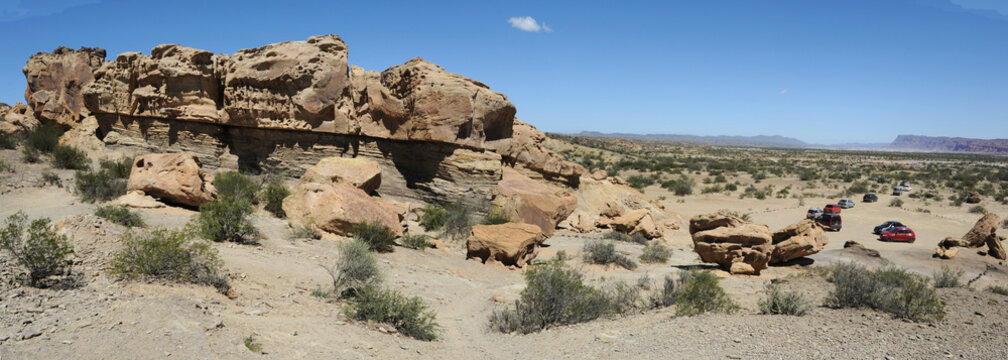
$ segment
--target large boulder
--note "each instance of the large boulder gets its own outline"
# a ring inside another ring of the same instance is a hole
[[[328,157],[322,159],[314,166],[308,169],[301,177],[301,182],[330,183],[345,183],[361,189],[366,193],[371,194],[381,186],[381,168],[378,163],[370,159],[362,158]]]
[[[319,183],[302,181],[293,187],[289,196],[282,201],[282,208],[292,224],[315,227],[324,231],[343,236],[349,235],[355,225],[364,222],[377,223],[387,226],[398,236],[402,233],[401,219],[403,214],[401,208],[377,198],[372,197],[359,188],[346,183]]]
[[[552,234],[557,224],[567,218],[575,209],[577,205],[577,198],[566,191],[529,178],[506,166],[502,173],[502,178],[497,187],[499,198],[495,200],[499,206],[510,212],[514,221],[539,226],[542,232],[548,236]]]
[[[535,224],[507,223],[496,225],[473,225],[471,236],[467,242],[467,258],[479,257],[484,263],[489,260],[497,261],[505,265],[510,265],[522,267],[537,256],[539,245],[545,240],[545,236]]]
[[[773,247],[772,242],[772,235],[766,225],[751,224],[729,215],[721,214],[707,214],[695,217],[690,222],[690,228],[695,250],[704,262],[717,263],[724,269],[733,274],[759,274],[761,270],[766,269],[768,265]]]
[[[1000,224],[1000,219],[998,215],[994,213],[988,213],[979,219],[975,224],[962,238],[962,239],[968,247],[974,248],[986,245],[989,238],[997,238],[996,230]]]
[[[489,146],[504,157],[512,165],[519,165],[541,174],[546,179],[559,181],[576,188],[580,183],[580,177],[587,172],[581,165],[566,160],[559,154],[547,148],[544,144],[546,135],[531,125],[515,119],[512,129],[508,138],[490,142]]]
[[[22,133],[26,133],[40,124],[28,106],[22,103],[16,103],[13,107],[7,107],[7,106],[0,108],[0,130],[9,134]]]
[[[616,231],[630,235],[640,234],[648,239],[653,239],[662,237],[663,232],[654,219],[651,210],[646,208],[631,210],[612,218],[602,217],[595,222],[598,227],[606,227]]]
[[[60,47],[49,53],[38,53],[30,57],[23,69],[27,82],[25,93],[25,100],[37,118],[44,122],[52,122],[67,130],[76,125],[87,111],[84,105],[81,90],[94,80],[94,71],[103,63],[106,53],[104,49],[83,47],[77,50]]]
[[[580,179],[578,188],[573,191],[577,199],[577,212],[581,214],[582,220],[589,221],[596,227],[608,228],[629,233],[643,232],[650,238],[663,236],[671,231],[678,230],[679,226],[677,222],[678,215],[666,210],[662,206],[651,201],[634,188],[616,181],[614,177],[609,177],[602,180],[597,180],[589,176],[585,176]]]
[[[821,227],[817,226],[815,221],[807,219],[772,233],[773,243],[773,250],[771,254],[770,264],[776,264],[781,263],[820,252],[828,244],[828,239],[825,232]]]
[[[986,253],[996,258],[1004,260],[1008,255],[1003,247],[1002,242],[1006,237],[1000,236],[996,232],[1000,223],[1000,219],[998,215],[993,213],[988,213],[979,219],[975,224],[962,238],[948,237],[940,241],[933,256],[948,259],[954,257],[958,252],[955,248],[960,247],[979,248],[977,247],[988,246]]]
[[[967,197],[966,196],[965,202],[971,204],[977,204],[981,202],[982,198],[980,194],[975,192],[970,192]]]
[[[136,190],[168,202],[191,206],[197,206],[214,200],[216,196],[216,190],[213,184],[213,177],[202,170],[200,162],[196,155],[190,152],[181,153],[158,153],[139,156],[134,159],[127,187],[131,191]]]
[[[988,249],[987,253],[992,256],[998,259],[1004,260],[1008,260],[1008,254],[1005,249],[1002,242],[1005,240],[1005,236],[998,236],[994,237],[988,237],[987,242]]]

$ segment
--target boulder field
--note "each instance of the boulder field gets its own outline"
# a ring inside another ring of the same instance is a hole
[[[748,274],[757,275],[771,264],[779,264],[817,253],[823,249],[828,241],[823,229],[814,222],[807,219],[774,232],[770,231],[767,225],[749,223],[732,215],[720,213],[697,215],[690,220],[689,229],[694,245],[694,249],[704,262],[716,263],[731,274]]]

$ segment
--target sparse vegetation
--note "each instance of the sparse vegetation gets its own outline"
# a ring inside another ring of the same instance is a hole
[[[278,218],[284,218],[286,215],[282,207],[283,199],[290,195],[290,190],[281,182],[271,182],[266,185],[261,194],[261,196],[265,204],[264,209]]]
[[[834,308],[857,307],[865,307],[892,313],[898,317],[917,322],[940,321],[944,316],[944,302],[937,298],[933,287],[928,284],[928,279],[901,269],[891,267],[872,272],[860,265],[848,263],[838,265],[832,270],[829,280],[836,286],[827,298],[826,305]]]
[[[364,288],[379,284],[381,277],[375,257],[370,251],[369,245],[358,239],[353,239],[338,244],[339,254],[336,263],[326,269],[332,278],[333,282],[333,293],[341,298],[351,297]]]
[[[346,311],[348,317],[361,321],[372,321],[390,324],[403,334],[422,341],[434,341],[437,337],[438,325],[435,320],[436,316],[428,307],[420,297],[408,297],[395,290],[370,286],[360,290],[351,301],[350,305]]]
[[[676,308],[676,314],[680,316],[690,316],[710,312],[735,312],[738,307],[728,296],[720,286],[718,277],[712,272],[708,270],[692,270],[681,273],[680,277],[671,289],[663,289],[663,293],[671,290],[671,294],[664,294],[664,297],[672,296],[675,300]]]
[[[17,147],[18,139],[12,134],[10,134],[3,130],[0,130],[0,149],[13,149]]]
[[[254,334],[251,334],[243,339],[243,343],[246,348],[250,351],[254,353],[258,354],[262,352],[262,345],[255,340]]]
[[[439,204],[431,203],[425,206],[423,210],[423,214],[419,224],[428,231],[436,231],[442,228],[446,221],[448,214],[445,208]]]
[[[363,222],[354,226],[351,231],[353,238],[361,241],[368,246],[371,251],[382,252],[387,252],[392,251],[396,236],[394,232],[387,226],[378,222]]]
[[[810,310],[811,306],[808,300],[800,293],[796,291],[787,291],[782,289],[779,285],[770,283],[765,287],[764,292],[766,297],[760,300],[758,304],[761,314],[788,315],[799,316],[803,316]]]
[[[13,167],[10,165],[4,160],[0,160],[0,173],[7,172],[14,172]]]
[[[313,240],[321,239],[322,235],[320,231],[310,224],[305,225],[299,225],[291,227],[291,238],[294,239],[315,239]]]
[[[427,236],[422,234],[409,234],[407,233],[402,236],[400,240],[402,246],[413,249],[420,249],[420,250],[434,246],[431,243],[427,241]]]
[[[465,239],[469,237],[471,233],[471,229],[474,224],[473,208],[461,201],[463,200],[459,198],[456,202],[445,207],[446,213],[443,226],[443,231],[445,235],[456,241]]]
[[[250,220],[249,215],[252,211],[252,206],[246,198],[218,193],[218,198],[212,201],[199,206],[199,213],[195,218],[196,225],[200,233],[204,238],[217,242],[234,242],[242,244],[258,244],[258,231]]]
[[[898,198],[894,198],[890,201],[889,205],[890,207],[894,207],[898,208],[903,206],[904,203],[902,199]]]
[[[20,211],[6,218],[4,226],[0,231],[0,248],[10,253],[20,266],[27,270],[28,283],[33,286],[39,286],[42,280],[54,275],[64,274],[73,266],[67,257],[74,252],[67,236],[58,234],[51,224],[48,218],[33,219],[29,224],[27,215]]]
[[[738,211],[735,211],[726,209],[722,209],[717,212],[723,215],[732,216],[740,219],[747,222],[751,222],[752,220],[751,215],[747,213],[742,213]]]
[[[961,279],[965,273],[962,269],[954,270],[943,264],[941,271],[937,271],[933,274],[934,286],[936,288],[950,288],[963,286]]]
[[[508,223],[512,221],[511,216],[509,212],[505,207],[497,205],[491,205],[487,211],[487,215],[484,217],[483,224],[489,225],[502,224]]]
[[[51,123],[47,123],[36,127],[29,132],[26,139],[25,145],[42,153],[47,154],[53,152],[58,145],[59,137],[63,134],[56,126]]]
[[[83,151],[71,146],[61,145],[57,145],[52,152],[52,164],[54,167],[63,169],[80,170],[85,169],[89,167],[89,160],[87,156]]]
[[[987,286],[986,290],[992,293],[1005,296],[1008,296],[1008,287],[1004,286],[996,285],[988,287]]]
[[[217,253],[207,242],[196,239],[191,229],[173,230],[157,227],[140,231],[129,231],[122,236],[123,247],[112,259],[111,267],[113,273],[127,280],[147,278],[160,279],[177,282],[193,283],[212,286],[222,293],[226,293],[230,288]]]
[[[226,171],[215,174],[213,183],[218,192],[218,198],[230,198],[253,205],[258,204],[257,190],[258,186],[252,179],[245,175],[235,171]]]
[[[987,210],[982,206],[980,205],[971,206],[968,210],[969,213],[976,214],[987,214]]]
[[[40,162],[40,154],[37,149],[30,147],[26,146],[22,148],[22,161],[26,163],[36,163]]]
[[[614,242],[597,239],[592,239],[585,242],[583,249],[583,259],[587,263],[602,265],[615,264],[631,271],[637,267],[637,263],[625,255],[616,252]]]
[[[96,216],[107,219],[115,223],[128,227],[144,227],[145,223],[139,213],[132,211],[125,207],[121,206],[98,206],[95,212]]]
[[[43,185],[62,186],[61,180],[59,176],[53,172],[49,170],[43,170],[40,175],[39,183]]]
[[[123,165],[126,159],[117,162],[113,161],[100,161],[100,170],[94,171],[87,169],[77,171],[75,175],[75,185],[79,196],[86,202],[95,202],[111,200],[126,193],[127,187],[126,179],[130,173],[130,168],[124,170]]]
[[[133,158],[129,157],[123,157],[118,160],[101,159],[99,163],[101,168],[108,171],[112,177],[125,179],[130,177],[133,163]]]
[[[639,258],[642,263],[666,263],[672,255],[672,250],[666,246],[659,240],[653,240],[644,247],[641,255]]]

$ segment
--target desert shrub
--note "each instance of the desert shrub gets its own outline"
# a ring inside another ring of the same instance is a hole
[[[359,240],[368,245],[370,250],[380,252],[387,252],[392,251],[396,235],[388,226],[377,222],[363,222],[354,226],[351,231],[353,238]]]
[[[666,275],[663,282],[662,288],[652,295],[651,302],[652,307],[658,308],[663,307],[667,307],[675,304],[678,291],[677,280],[670,275]]]
[[[569,256],[565,250],[558,250],[555,255],[555,260],[560,261],[565,261],[569,259]]]
[[[1001,228],[1006,229],[1008,229],[1008,219],[1004,219],[1001,224]]]
[[[416,339],[426,341],[431,341],[437,338],[438,325],[433,311],[429,309],[425,302],[420,297],[408,297],[395,290],[389,289],[383,289],[376,286],[370,286],[360,290],[353,299],[346,311],[348,317],[361,321],[373,321],[392,325],[401,333]]]
[[[731,192],[735,191],[739,188],[738,187],[737,185],[733,183],[728,183],[730,184],[725,185],[725,190]]]
[[[72,247],[65,235],[59,235],[50,223],[50,219],[46,218],[33,219],[29,224],[27,215],[20,211],[5,219],[5,225],[0,231],[0,248],[10,252],[19,265],[27,270],[30,285],[38,285],[39,281],[53,275],[61,274],[68,270],[73,265],[67,258],[73,251]]]
[[[751,222],[752,220],[751,215],[747,213],[742,213],[738,211],[735,211],[726,209],[722,209],[717,212],[720,214],[735,217],[747,222]]]
[[[61,132],[55,125],[48,123],[36,127],[29,132],[27,136],[25,145],[34,149],[42,153],[51,153],[58,145],[59,137],[61,136]]]
[[[432,203],[426,205],[423,210],[423,214],[419,224],[428,231],[433,231],[440,230],[445,223],[448,214],[444,207],[438,204]]]
[[[614,242],[597,239],[592,239],[585,242],[583,250],[583,260],[588,263],[602,265],[615,264],[629,270],[635,269],[637,265],[633,260],[623,254],[617,253]]]
[[[101,159],[99,163],[100,168],[109,172],[112,177],[125,179],[130,177],[133,163],[133,158],[127,157],[123,157],[118,160]]]
[[[781,289],[779,285],[775,284],[768,284],[764,290],[766,297],[758,302],[759,309],[761,314],[789,315],[798,316],[805,315],[811,308],[809,301],[800,293],[796,291],[786,291]]]
[[[251,334],[244,338],[243,339],[243,343],[246,348],[250,351],[254,353],[258,354],[262,352],[262,344],[257,342],[253,334]]]
[[[445,207],[446,213],[443,226],[443,231],[445,235],[450,237],[454,240],[466,239],[470,236],[472,227],[474,224],[473,208],[466,204],[460,199],[455,202]]]
[[[944,302],[937,298],[933,287],[929,286],[928,279],[899,268],[888,268],[872,272],[857,264],[850,263],[837,265],[828,279],[836,286],[827,298],[826,305],[834,308],[855,307],[866,307],[891,313],[899,317],[914,321],[940,321],[944,316]]]
[[[617,305],[606,293],[583,283],[583,274],[561,261],[549,261],[531,266],[524,274],[526,286],[512,307],[496,310],[490,315],[489,324],[491,329],[506,333],[514,332],[529,333],[557,325],[566,325],[590,321],[609,314],[615,314],[618,310],[630,308],[628,304]],[[624,301],[632,296],[623,292]],[[624,289],[613,291],[627,291]]]
[[[13,173],[14,171],[13,167],[10,165],[4,160],[0,159],[0,173],[6,172],[10,172]]]
[[[14,135],[10,134],[3,130],[0,130],[0,149],[12,149],[16,148],[18,142]]]
[[[22,148],[22,161],[26,163],[36,163],[40,162],[40,154],[38,150],[34,148],[26,146]]]
[[[978,214],[987,214],[987,210],[982,206],[980,205],[971,206],[968,210],[969,213]]]
[[[672,255],[672,250],[663,244],[658,239],[649,243],[643,248],[642,255],[639,257],[641,262],[646,263],[666,263]]]
[[[223,293],[230,289],[227,277],[224,273],[217,253],[208,242],[197,240],[191,229],[173,230],[158,227],[139,231],[128,231],[121,238],[124,247],[114,255],[111,264],[112,272],[124,279],[130,280],[151,278],[213,286]]]
[[[987,288],[985,289],[988,291],[995,294],[1001,295],[1008,296],[1008,287],[998,285],[994,285]]]
[[[618,231],[612,230],[601,235],[603,239],[618,241],[632,242],[632,238],[628,235]]]
[[[867,193],[871,191],[868,186],[867,182],[858,181],[851,184],[848,188],[846,192],[848,195],[852,194],[856,194]]]
[[[293,226],[290,231],[291,239],[321,239],[322,233],[309,223],[305,225],[301,225]]]
[[[249,216],[252,210],[252,206],[247,198],[241,198],[230,195],[222,195],[218,192],[218,198],[213,201],[199,205],[199,213],[196,217],[196,225],[201,235],[207,239],[217,242],[234,242],[244,244],[258,244],[258,231],[252,223]]]
[[[898,198],[895,198],[891,200],[889,204],[890,207],[901,207],[903,206],[903,202],[902,200]]]
[[[61,181],[60,177],[56,174],[49,170],[42,170],[39,181],[43,185],[48,185],[61,186]]]
[[[691,270],[682,273],[675,287],[676,314],[680,316],[688,316],[711,312],[733,312],[738,308],[720,286],[718,277],[712,272],[708,270],[699,271]]]
[[[265,204],[263,208],[278,218],[285,218],[285,213],[282,207],[283,199],[290,195],[290,190],[281,183],[269,183],[263,190],[261,196]]]
[[[695,184],[694,180],[683,175],[678,178],[679,179],[669,180],[662,182],[661,186],[672,192],[678,196],[683,196],[692,194]]]
[[[79,170],[85,169],[89,167],[89,161],[86,154],[82,151],[72,146],[58,145],[52,150],[52,165],[57,168]]]
[[[127,185],[125,179],[115,178],[107,169],[102,169],[96,172],[89,170],[82,170],[76,172],[74,180],[77,192],[83,201],[89,202],[106,201],[111,200],[126,193]]]
[[[427,241],[427,236],[422,234],[409,234],[407,233],[402,236],[400,240],[402,246],[413,249],[423,249],[433,247],[431,243]]]
[[[246,202],[253,205],[258,204],[257,190],[258,186],[250,177],[235,171],[225,171],[214,175],[214,179],[213,183],[218,193],[218,198],[227,197]]]
[[[378,284],[381,278],[376,259],[370,251],[370,246],[357,238],[343,242],[338,245],[339,255],[334,265],[326,268],[333,280],[333,293],[342,298],[353,296],[363,289]]]
[[[139,213],[132,211],[125,207],[121,206],[98,206],[95,212],[96,216],[107,219],[115,223],[128,227],[144,227],[145,223]]]
[[[484,217],[483,224],[488,225],[503,224],[508,223],[512,221],[511,215],[508,210],[504,207],[496,205],[491,205],[487,211],[487,215]]]
[[[941,270],[935,271],[932,277],[934,281],[934,288],[948,288],[959,287],[963,285],[961,279],[965,274],[963,270],[953,270],[947,266],[943,265]]]

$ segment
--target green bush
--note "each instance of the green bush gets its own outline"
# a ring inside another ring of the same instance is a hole
[[[376,285],[382,280],[375,257],[370,251],[368,244],[356,239],[342,242],[338,245],[339,255],[334,265],[326,268],[333,280],[333,293],[342,298],[353,296],[364,288]]]
[[[292,226],[291,230],[291,239],[314,239],[316,240],[321,239],[322,235],[320,231],[310,224],[305,225]]]
[[[356,294],[346,312],[348,317],[361,321],[372,321],[389,324],[396,328],[400,333],[422,341],[431,341],[437,338],[438,325],[436,322],[435,315],[419,297],[408,297],[395,290],[379,288],[373,285],[362,289]]]
[[[635,302],[639,300],[639,296],[635,296],[636,290],[623,285],[616,285],[608,291],[601,291],[585,284],[581,273],[575,269],[568,266],[563,261],[548,261],[530,267],[525,273],[526,288],[521,292],[519,299],[515,301],[514,306],[494,311],[490,316],[489,325],[491,329],[504,333],[517,332],[525,334],[544,329],[550,326],[574,324],[593,320],[606,315],[615,314],[632,309]]]
[[[421,226],[428,231],[433,231],[440,230],[445,223],[448,214],[444,207],[438,204],[431,203],[426,205],[423,210],[423,214],[420,223]]]
[[[677,179],[669,180],[662,182],[661,186],[679,196],[683,196],[692,194],[695,184],[694,180],[683,175]]]
[[[433,247],[433,245],[427,241],[427,236],[422,234],[404,234],[400,240],[402,246],[413,249],[423,249]]]
[[[265,204],[264,209],[278,218],[285,218],[285,213],[282,207],[282,203],[283,199],[290,195],[290,191],[281,183],[271,183],[266,186],[261,195]]]
[[[196,240],[192,230],[171,230],[158,227],[139,231],[129,231],[122,235],[123,248],[114,255],[111,264],[112,272],[124,279],[131,280],[153,278],[177,282],[192,283],[212,286],[224,294],[230,287],[217,253],[208,242]]]
[[[78,194],[83,201],[89,202],[108,201],[125,194],[127,189],[127,184],[125,179],[114,177],[107,169],[102,169],[96,172],[89,170],[82,170],[76,172],[74,181]]]
[[[583,260],[587,263],[602,265],[614,264],[630,270],[636,269],[637,265],[633,260],[623,254],[617,253],[614,242],[597,239],[592,239],[585,242],[583,250]]]
[[[901,199],[897,198],[894,198],[890,201],[889,206],[892,207],[896,207],[898,208],[903,206],[903,202]]]
[[[761,314],[804,316],[811,308],[809,301],[800,293],[796,291],[786,291],[781,289],[779,285],[775,284],[768,284],[764,290],[766,298],[759,300],[758,305]]]
[[[708,270],[699,271],[691,270],[682,273],[674,289],[677,316],[684,316],[696,315],[708,312],[734,312],[738,308],[719,285],[719,278],[712,272]]]
[[[941,270],[934,273],[932,277],[934,281],[934,288],[948,288],[959,287],[963,285],[961,279],[965,273],[963,270],[953,270],[947,266],[943,265]]]
[[[122,206],[98,206],[95,212],[96,216],[107,219],[115,223],[128,227],[144,227],[145,223],[139,213],[130,210]]]
[[[445,208],[446,212],[445,220],[443,226],[443,230],[444,234],[454,240],[462,240],[467,239],[471,234],[471,230],[474,223],[473,208],[466,204],[460,199],[454,203],[449,205]]]
[[[254,353],[258,354],[262,352],[262,345],[257,342],[253,334],[251,334],[244,338],[243,339],[243,343],[246,348],[250,351]]]
[[[982,206],[980,205],[971,206],[968,210],[969,213],[978,214],[987,214],[987,210]]]
[[[218,198],[231,198],[254,205],[258,204],[257,190],[258,186],[252,179],[245,175],[235,171],[226,171],[215,174],[213,183],[218,193]]]
[[[988,291],[995,294],[1001,295],[1008,296],[1008,287],[998,285],[994,285],[987,288],[985,289]]]
[[[377,222],[363,222],[354,226],[351,232],[354,238],[368,245],[370,250],[378,252],[387,252],[392,251],[396,235],[388,226]]]
[[[12,149],[16,148],[18,142],[14,135],[10,134],[3,130],[0,130],[0,149]]]
[[[495,205],[491,205],[487,211],[487,215],[484,218],[483,224],[487,225],[504,224],[508,223],[512,221],[511,216],[507,209],[501,206]]]
[[[63,133],[52,123],[47,123],[36,127],[29,132],[26,141],[26,146],[47,154],[52,152],[58,146],[59,138]]]
[[[40,281],[50,276],[61,274],[69,270],[72,264],[67,258],[74,251],[66,236],[57,234],[48,218],[35,219],[29,223],[26,214],[20,211],[6,218],[4,229],[0,229],[0,248],[11,253],[19,265],[28,271],[30,285],[38,285]]]
[[[62,186],[60,177],[56,174],[49,170],[42,170],[39,181],[43,185]]]
[[[247,198],[238,198],[218,193],[218,198],[211,202],[200,205],[196,221],[200,234],[207,239],[217,242],[234,242],[244,244],[258,244],[258,231],[249,219],[249,215],[253,209]]]
[[[639,258],[642,263],[666,263],[672,255],[672,250],[663,244],[658,240],[654,240],[646,245],[643,249],[642,254]]]
[[[100,160],[100,168],[107,170],[112,177],[116,178],[127,179],[131,173],[133,162],[133,158],[127,157],[123,157],[118,160],[112,160],[104,159]]]
[[[26,163],[37,163],[41,160],[40,158],[40,154],[38,150],[34,148],[25,146],[27,147],[22,148],[22,160]]]
[[[940,321],[944,316],[944,302],[937,298],[933,287],[929,286],[928,279],[899,268],[888,268],[872,272],[859,265],[851,263],[837,265],[833,270],[829,279],[836,286],[827,298],[826,305],[835,308],[856,307],[866,307],[891,313],[898,317],[918,322],[925,321]]]
[[[85,169],[89,167],[89,160],[87,156],[83,151],[71,146],[57,145],[52,152],[52,165],[57,168],[65,169],[80,170]]]

